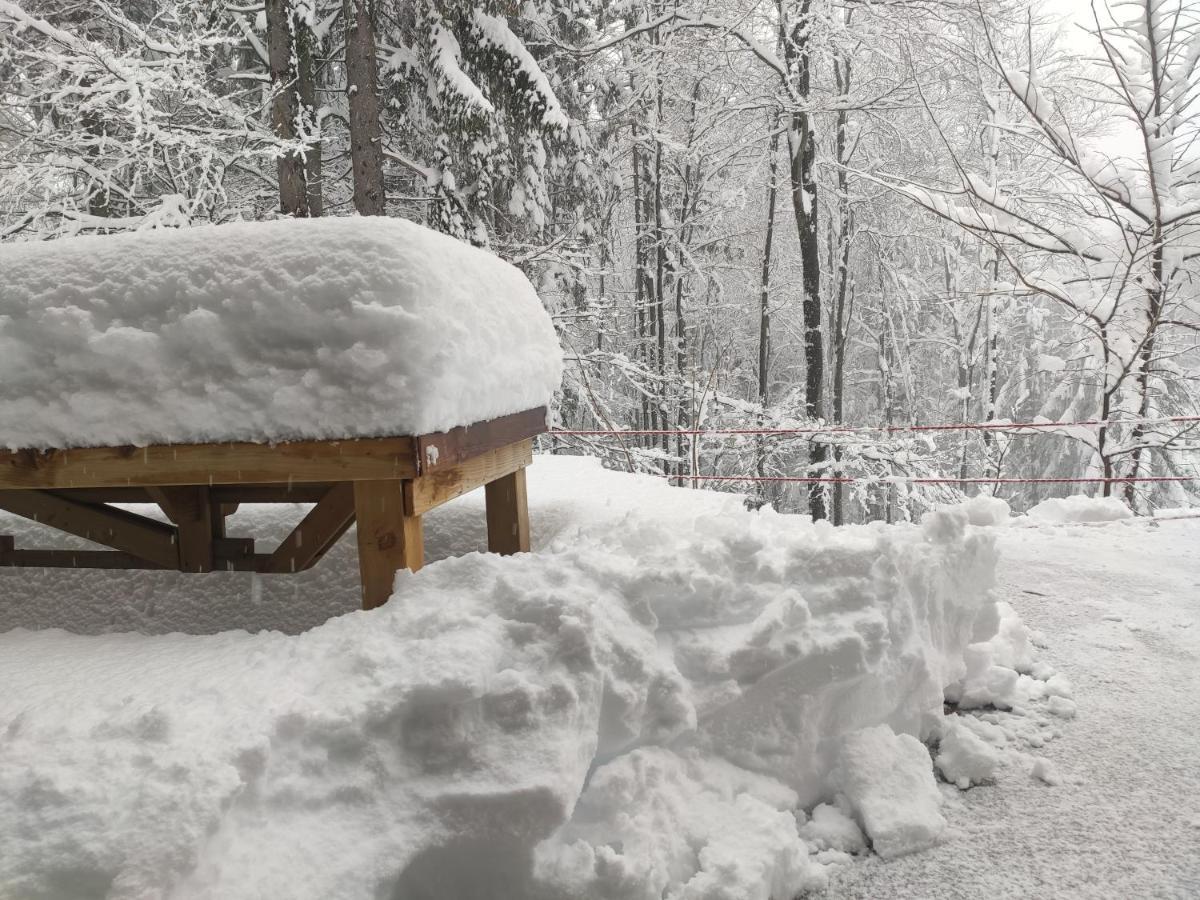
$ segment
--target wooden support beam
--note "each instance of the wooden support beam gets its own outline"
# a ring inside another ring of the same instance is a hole
[[[267,504],[298,503],[316,503],[327,493],[332,484],[327,482],[312,482],[291,484],[255,484],[224,486],[216,485],[210,488],[211,500],[228,508],[226,515],[232,514],[239,503]],[[70,499],[88,503],[155,503],[148,487],[102,487],[98,488],[56,488],[55,492]]]
[[[187,572],[211,572],[215,566],[213,521],[214,505],[210,499],[208,487],[191,486],[161,487],[156,486],[146,488],[148,494],[178,528],[179,570]]]
[[[195,489],[183,487],[150,487],[145,489],[147,496],[160,507],[169,520],[177,524],[183,521],[188,521],[200,517],[199,506],[201,501]],[[73,500],[69,494],[59,494]]]
[[[161,570],[165,568],[129,553],[117,551],[26,548],[15,549],[13,536],[0,535],[0,567],[63,568]],[[214,539],[215,570],[224,571],[257,571],[261,561],[265,562],[270,556],[254,553],[254,540],[249,538]]]
[[[317,503],[333,484],[324,482],[292,484],[271,484],[222,486],[216,485],[210,488],[210,497],[215,502],[231,508],[229,515],[240,503],[267,504],[304,503]],[[96,488],[54,489],[57,494],[88,503],[155,503],[149,487],[107,487]]]
[[[44,549],[0,549],[0,567],[111,569],[160,570],[164,568],[132,554],[116,551]]]
[[[375,608],[385,603],[391,595],[396,572],[405,567],[417,572],[423,564],[423,533],[421,516],[406,514],[402,482],[395,480],[359,481],[354,483],[355,513],[357,524],[357,537],[364,609]]]
[[[63,450],[0,452],[0,489],[47,489],[197,485],[282,484],[399,478],[415,476],[415,441],[411,436],[341,441],[305,441],[271,444],[244,443],[108,447]]]
[[[455,466],[441,468],[405,483],[406,511],[409,515],[421,515],[441,504],[514,472],[532,463],[532,440],[527,439],[481,454]]]
[[[455,466],[491,451],[532,438],[546,431],[547,408],[541,407],[496,419],[456,428],[449,431],[423,435],[416,438],[416,463],[419,474],[431,474],[441,469]]]
[[[241,538],[213,537],[212,541],[214,557],[214,571],[259,571],[257,560],[258,556],[270,558],[265,555],[255,553],[255,540],[251,538]]]
[[[481,454],[545,432],[545,408],[540,408],[428,435],[335,440],[309,440],[273,444],[240,442],[236,443],[101,447],[70,449],[0,451],[0,489],[141,488],[155,486],[197,486],[282,485],[410,478],[456,465]]]
[[[272,555],[264,568],[260,570],[266,573],[285,573],[302,571],[311,567],[327,552],[348,529],[355,519],[355,499],[354,482],[345,482],[332,487],[283,541]]]
[[[256,504],[318,503],[334,484],[323,482],[313,483],[247,485],[224,486],[216,485],[211,488],[211,495],[214,500],[234,507],[241,503]]]
[[[85,504],[45,491],[0,490],[0,508],[48,526],[133,555],[165,568],[178,568],[179,558],[175,528],[120,509],[99,505]]]
[[[55,493],[73,500],[91,504],[112,503],[132,504],[137,503],[155,503],[145,488],[139,487],[122,488],[118,487],[105,488],[56,489]]]
[[[525,469],[521,468],[486,484],[485,495],[488,542],[488,547],[491,552],[507,555],[530,551],[530,530]]]

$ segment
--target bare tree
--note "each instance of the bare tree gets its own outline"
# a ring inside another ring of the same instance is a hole
[[[993,29],[984,21],[990,63],[1024,115],[1004,128],[1008,136],[1052,165],[1051,187],[1017,183],[1003,190],[951,151],[958,177],[952,187],[921,184],[895,177],[880,179],[931,211],[981,238],[1011,268],[1024,292],[1049,301],[1087,342],[1064,375],[1076,381],[1069,409],[1091,404],[1090,415],[1108,424],[1091,433],[1071,433],[1092,454],[1104,479],[1135,478],[1150,471],[1156,461],[1168,467],[1178,435],[1144,421],[1180,409],[1194,411],[1195,400],[1172,375],[1171,356],[1179,351],[1181,333],[1200,334],[1200,304],[1196,287],[1200,274],[1200,164],[1192,148],[1200,130],[1200,10],[1183,0],[1141,0],[1108,10],[1094,6],[1092,35],[1100,55],[1075,78],[1057,85],[1043,84],[1032,56],[1023,71],[1005,59]],[[1089,108],[1110,133],[1104,135],[1088,117]],[[1133,482],[1126,486],[1126,500],[1137,500]],[[1106,496],[1114,489],[1111,480],[1102,487]],[[945,148],[952,144],[939,128]]]

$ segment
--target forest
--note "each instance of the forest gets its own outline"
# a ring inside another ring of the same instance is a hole
[[[568,363],[544,451],[601,456],[609,468],[662,475],[674,484],[746,492],[751,502],[841,522],[910,520],[934,504],[986,492],[1022,508],[1063,493],[1114,494],[1142,513],[1195,500],[1200,455],[1200,7],[1188,0],[1060,0],[526,0],[0,0],[0,240],[10,242],[291,216],[385,215],[410,219],[496,253],[528,274],[553,318]]]

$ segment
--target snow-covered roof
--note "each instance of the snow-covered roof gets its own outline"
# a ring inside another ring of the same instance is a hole
[[[524,274],[491,254],[404,220],[374,217],[244,223],[0,246],[0,446],[32,448],[340,438],[429,433],[543,406],[560,383],[561,353],[550,318]]]

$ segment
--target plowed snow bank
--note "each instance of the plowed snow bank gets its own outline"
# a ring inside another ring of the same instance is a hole
[[[530,472],[534,527],[544,538],[536,553],[507,558],[473,553],[400,575],[392,602],[380,610],[345,614],[302,634],[98,635],[19,630],[0,635],[0,846],[0,884],[14,896],[381,898],[385,897],[782,897],[824,881],[823,865],[800,836],[796,812],[855,783],[851,804],[868,832],[884,821],[890,848],[900,853],[936,838],[940,824],[896,822],[892,782],[867,783],[872,745],[910,751],[891,731],[924,736],[938,727],[944,687],[966,675],[965,647],[992,636],[998,620],[987,594],[994,562],[990,537],[971,531],[961,510],[939,511],[923,526],[829,528],[768,511],[748,513],[735,497],[670,488],[653,479],[604,472],[591,461],[541,457]],[[482,519],[473,499],[429,521],[433,546],[466,551],[477,538],[463,523]],[[220,574],[188,582],[226,597],[256,590],[241,576]],[[0,579],[2,593],[34,581],[51,592],[57,576],[24,571]],[[838,767],[844,746],[856,747],[852,768]],[[927,783],[918,772],[893,783]]]

